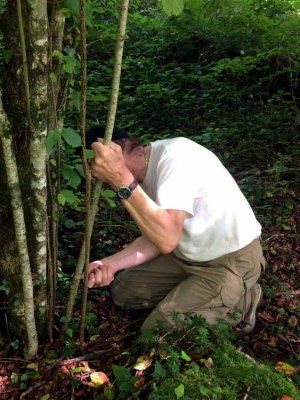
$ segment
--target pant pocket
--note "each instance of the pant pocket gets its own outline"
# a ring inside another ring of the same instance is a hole
[[[227,307],[231,309],[234,309],[239,303],[242,298],[245,294],[245,290],[243,281],[241,277],[232,274],[230,277],[230,281],[225,283],[222,287],[221,290],[220,294],[223,304]]]

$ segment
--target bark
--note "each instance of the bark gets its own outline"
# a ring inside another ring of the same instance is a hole
[[[108,112],[104,142],[107,146],[110,143],[112,136],[116,113],[117,107],[120,83],[123,53],[126,30],[128,11],[129,0],[121,0],[120,5],[120,13],[118,34],[115,47],[114,61],[114,65],[111,90],[109,108]],[[85,262],[85,257],[86,239],[85,237],[82,244],[80,254],[78,259],[74,276],[71,285],[66,310],[66,321],[65,328],[66,328],[72,317],[73,310],[80,280]],[[93,191],[91,204],[90,223],[90,230],[88,236],[88,242],[90,242],[95,216],[98,210],[99,194],[103,184],[98,180]]]
[[[33,233],[34,258],[33,262],[40,284],[38,292],[39,304],[39,312],[44,313],[46,309],[46,284],[47,248],[47,181],[46,166],[47,154],[45,144],[47,133],[48,100],[47,96],[48,80],[48,25],[47,4],[47,0],[28,0],[30,10],[29,29],[29,45],[31,52],[30,68],[32,77],[31,84],[31,131],[30,154],[31,176],[31,184],[33,205],[32,209]]]
[[[86,113],[87,91],[87,51],[86,34],[85,11],[85,0],[80,0],[80,35],[81,41],[80,45],[81,65],[81,94],[80,117],[80,132],[82,140],[82,161],[86,179],[85,202],[85,230],[84,234],[85,242],[85,260],[84,283],[81,312],[80,333],[80,342],[82,349],[84,344],[84,334],[87,304],[88,280],[88,271],[90,251],[90,246],[89,233],[91,229],[90,226],[90,210],[91,188],[91,175],[85,151],[86,145],[85,135],[86,129]]]
[[[58,258],[58,221],[59,207],[57,197],[59,191],[60,161],[60,148],[58,144],[56,156],[56,167],[52,168],[48,160],[47,166],[48,186],[48,212],[49,216],[48,225],[48,294],[48,335],[51,342],[53,339],[54,312],[56,295],[56,278]],[[65,97],[60,94],[65,92],[65,78],[62,82],[62,78],[58,71],[60,66],[60,62],[58,58],[54,59],[52,55],[54,50],[62,51],[64,27],[65,23],[65,19],[62,11],[58,8],[56,3],[53,3],[50,8],[49,17],[49,47],[48,51],[49,69],[49,75],[55,76],[55,81],[49,77],[48,82],[48,132],[56,128],[61,128],[63,124],[62,116],[59,115],[59,108],[64,109]]]
[[[2,95],[0,92],[0,134],[8,185],[11,197],[11,202],[16,239],[16,243],[18,251],[21,276],[23,291],[25,322],[28,339],[28,354],[30,357],[36,355],[38,347],[37,334],[35,322],[34,311],[33,286],[31,274],[31,269],[29,255],[27,245],[26,229],[24,215],[22,200],[22,196],[19,183],[19,179],[17,171],[17,164],[13,149],[13,144],[12,139],[8,132],[9,126],[7,118],[2,105]]]

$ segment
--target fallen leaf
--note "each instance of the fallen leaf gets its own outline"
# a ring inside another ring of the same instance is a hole
[[[293,374],[297,372],[297,369],[296,369],[292,366],[284,362],[277,362],[275,366],[275,369],[284,373],[288,375],[289,375]]]
[[[284,396],[279,397],[275,400],[293,400],[293,398],[289,396],[284,395]]]
[[[82,371],[85,372],[91,372],[91,370],[87,361],[81,361],[81,364],[83,367]]]
[[[293,327],[296,327],[298,323],[298,320],[296,316],[291,316],[288,321],[289,325]]]
[[[268,341],[268,345],[272,347],[277,347],[278,338],[275,336],[271,336]]]
[[[140,356],[136,361],[135,365],[133,367],[134,369],[142,371],[148,368],[152,364],[152,360],[150,356]]]
[[[208,358],[204,363],[204,365],[208,368],[212,368],[213,366],[213,362],[212,358]]]
[[[72,371],[69,372],[73,373],[77,373],[82,372],[84,367],[78,366],[80,367],[76,367],[70,370]]]
[[[109,380],[106,374],[102,372],[95,372],[91,374],[90,377],[92,383],[95,388],[102,386],[105,383],[109,382]]]
[[[92,335],[90,338],[90,340],[91,342],[96,341],[102,338],[102,336],[100,335]]]
[[[38,371],[38,363],[29,363],[31,364],[27,364],[26,367],[26,368],[36,371]]]
[[[259,312],[258,315],[260,317],[263,319],[267,320],[269,322],[275,322],[275,321],[274,317],[270,314],[266,312]]]
[[[145,378],[144,377],[140,377],[135,383],[134,386],[137,388],[141,388],[139,387],[143,386],[144,382],[145,382]]]
[[[269,337],[267,332],[260,332],[260,336],[262,340],[267,341]]]

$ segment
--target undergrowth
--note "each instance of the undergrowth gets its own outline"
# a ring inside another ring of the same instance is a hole
[[[182,398],[184,400],[204,399],[219,400],[237,400],[245,397],[251,400],[274,400],[282,396],[290,396],[295,400],[300,399],[299,391],[291,380],[270,366],[257,362],[238,350],[233,344],[234,336],[229,325],[223,321],[219,321],[216,326],[210,326],[200,317],[193,315],[186,315],[184,326],[171,330],[158,329],[156,333],[146,332],[140,337],[132,350],[134,355],[143,353],[132,368],[138,371],[137,375],[141,376],[144,371],[151,384],[151,389],[147,388],[146,393],[138,393],[136,398],[141,399],[147,398],[151,400],[169,400]],[[128,394],[128,384],[124,393],[122,389],[122,385],[118,385],[120,393],[116,399],[128,398],[122,395]],[[131,390],[137,384],[133,380]],[[115,374],[118,382],[118,374]]]

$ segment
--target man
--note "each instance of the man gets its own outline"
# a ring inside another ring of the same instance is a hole
[[[205,148],[186,138],[159,140],[144,147],[130,138],[127,132],[116,128],[111,146],[103,146],[104,127],[94,127],[88,134],[95,156],[92,166],[92,172],[95,177],[109,183],[135,221],[142,235],[123,250],[113,255],[91,263],[89,267],[89,288],[105,286],[113,282],[111,290],[113,301],[119,305],[125,305],[131,308],[155,308],[142,324],[142,330],[153,328],[159,320],[173,327],[172,310],[182,313],[193,312],[206,318],[208,323],[214,324],[220,317],[234,325],[241,323],[244,332],[250,332],[255,324],[255,312],[261,296],[261,289],[257,282],[264,264],[264,260],[259,240],[261,229],[248,203],[232,177],[214,154]],[[239,309],[241,313],[233,313]]]

